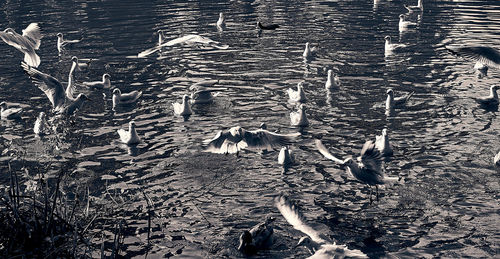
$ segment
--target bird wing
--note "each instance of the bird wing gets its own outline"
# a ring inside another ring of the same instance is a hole
[[[119,134],[120,138],[121,141],[126,143],[126,141],[127,143],[130,137],[129,134],[130,136],[129,132],[123,129],[118,129],[117,132]]]
[[[194,38],[198,36],[199,35],[188,34],[190,35],[187,35],[171,40],[160,45],[157,47],[164,46],[172,46],[178,44],[185,43],[190,41]]]
[[[233,138],[229,131],[223,132],[224,131],[219,131],[213,139],[207,140],[204,141],[204,144],[207,144],[205,151],[221,154],[232,153],[236,153],[240,148],[238,147],[238,143],[235,142],[231,139]]]
[[[500,52],[490,47],[479,46],[459,47],[454,47],[446,46],[446,49],[455,54],[476,61],[478,61],[488,66],[493,67],[500,68]]]
[[[322,155],[338,164],[343,165],[344,163],[343,161],[333,156],[328,150],[322,143],[321,140],[317,139],[316,138],[315,143],[317,148]]]
[[[203,81],[192,84],[189,89],[191,90],[189,91],[196,91],[200,89],[206,88],[207,87],[211,87],[218,83],[220,81],[218,80],[210,80],[206,81]]]
[[[125,94],[121,94],[120,101],[120,102],[127,103],[136,101],[141,95],[142,97],[142,91],[139,91],[135,90],[133,91]]]
[[[19,50],[26,53],[26,52],[30,52],[34,51],[33,48],[33,43],[31,42],[27,39],[16,33],[4,32],[0,32],[0,38],[9,45],[14,47]]]
[[[366,169],[371,170],[380,175],[382,171],[381,169],[381,165],[382,161],[381,158],[381,154],[377,148],[376,150],[376,145],[371,141],[366,141],[361,151],[361,154],[359,158]]]
[[[300,133],[284,134],[273,133],[263,129],[260,129],[252,131],[246,131],[242,137],[244,142],[250,147],[254,147],[270,149],[281,146],[286,146],[292,144],[293,140],[300,135]]]
[[[156,46],[152,48],[147,49],[139,53],[138,56],[140,58],[145,57],[159,50],[163,47],[163,43],[162,45]]]
[[[331,243],[333,242],[322,234],[317,231],[307,224],[305,219],[303,215],[298,210],[295,205],[291,204],[291,203],[285,196],[280,196],[275,199],[275,205],[286,220],[290,224],[296,229],[302,232],[307,235],[315,242],[320,244],[325,243]]]
[[[31,78],[33,83],[46,94],[49,100],[52,104],[54,108],[58,107],[64,103],[64,98],[65,92],[63,87],[61,83],[55,78],[51,76],[41,72],[34,68],[23,62],[22,61],[21,65]]]
[[[26,29],[22,30],[23,34],[21,35],[23,36],[30,40],[33,45],[31,46],[35,49],[38,49],[40,45],[42,36],[40,30],[40,26],[39,28],[38,23],[30,23]]]

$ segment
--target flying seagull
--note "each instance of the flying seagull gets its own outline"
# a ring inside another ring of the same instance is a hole
[[[164,47],[172,46],[180,44],[191,45],[196,45],[207,46],[219,49],[228,49],[229,46],[213,40],[203,36],[193,34],[189,34],[169,41],[161,44],[157,46],[143,51],[138,54],[138,57],[145,57],[155,52],[160,50]]]
[[[41,61],[39,56],[35,52],[35,50],[38,50],[40,45],[42,36],[40,30],[40,28],[37,23],[31,23],[27,28],[23,30],[23,34],[21,35],[15,32],[12,28],[8,28],[1,32],[0,33],[0,38],[9,45],[14,47],[25,54],[24,58],[24,62],[33,67],[38,67]]]

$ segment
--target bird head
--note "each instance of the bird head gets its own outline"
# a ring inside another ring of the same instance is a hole
[[[78,63],[78,58],[75,56],[74,55],[71,59],[72,62],[74,62]]]
[[[266,130],[267,128],[267,124],[263,122],[264,123],[261,123],[259,128],[262,129]]]
[[[224,15],[222,12],[220,13],[219,14],[220,19],[224,19]]]
[[[390,36],[386,36],[384,37],[385,41],[390,43],[391,41],[391,37]]]
[[[62,38],[63,36],[63,34],[61,33],[57,33],[57,35],[55,35],[59,38]]]
[[[333,73],[333,71],[334,70],[330,69],[328,71],[328,77],[332,77]]]
[[[309,42],[306,42],[305,47],[308,48],[309,48],[310,44]]]
[[[298,108],[299,108],[299,111],[305,112],[306,109],[304,104],[300,104]]]
[[[3,31],[6,33],[15,33],[15,31],[11,28],[7,28]]]
[[[404,14],[400,14],[399,17],[401,21],[404,21],[405,19],[405,15]]]
[[[47,115],[43,112],[40,112],[39,117],[40,119],[44,119],[46,116]]]
[[[246,230],[240,235],[239,240],[239,244],[238,249],[239,251],[243,251],[245,248],[252,244],[252,242],[253,242],[251,233],[247,230]]]
[[[116,88],[113,90],[113,95],[120,95],[121,93],[120,89]]]
[[[135,128],[136,124],[135,125],[135,121],[130,121],[129,124],[129,128],[132,128],[130,129]]]
[[[188,100],[192,98],[188,95],[186,94],[184,94],[182,99],[183,99],[184,102],[188,101]]]
[[[304,85],[304,83],[303,82],[299,82],[297,85],[298,90],[299,89],[302,89]]]
[[[392,89],[389,89],[386,91],[387,95],[393,96],[394,94]]]
[[[232,136],[237,137],[235,136],[240,136],[240,137],[244,135],[245,131],[244,129],[239,126],[238,126],[231,128],[229,131]]]
[[[310,237],[306,236],[302,237],[301,237],[295,247],[304,246],[308,248],[310,248],[312,243],[312,241]]]
[[[499,86],[495,85],[492,85],[491,88],[491,90],[495,91],[499,89]]]
[[[110,75],[106,73],[104,74],[103,75],[103,80],[109,79],[108,80],[110,79]]]
[[[387,136],[387,130],[385,127],[382,131],[382,135],[385,136]]]
[[[3,109],[7,108],[7,103],[4,101],[0,103],[0,107]]]
[[[163,30],[159,29],[161,30],[159,30],[156,32],[160,35],[163,35]]]

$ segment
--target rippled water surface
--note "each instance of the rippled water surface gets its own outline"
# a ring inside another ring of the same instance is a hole
[[[77,89],[88,94],[91,100],[53,136],[38,139],[33,132],[34,119],[41,110],[50,114],[51,104],[20,67],[21,53],[5,43],[0,43],[0,99],[25,107],[22,120],[0,122],[0,149],[22,151],[22,158],[15,158],[2,153],[0,168],[7,173],[9,160],[15,170],[29,169],[22,181],[29,181],[39,171],[48,169],[52,175],[62,169],[77,184],[86,184],[91,194],[121,193],[123,206],[131,212],[123,215],[129,235],[124,238],[123,256],[144,256],[147,251],[147,213],[144,193],[155,205],[150,255],[157,257],[167,255],[209,258],[240,257],[236,249],[239,233],[261,221],[268,215],[278,218],[275,224],[276,242],[271,250],[261,252],[258,257],[293,258],[308,256],[306,249],[294,247],[301,234],[290,227],[273,204],[274,197],[281,193],[289,195],[309,220],[339,242],[363,251],[372,257],[493,257],[500,251],[499,178],[492,161],[498,151],[500,123],[496,111],[481,109],[472,98],[487,95],[491,84],[498,83],[499,71],[491,68],[486,78],[477,78],[471,62],[453,56],[443,47],[447,44],[500,46],[500,3],[496,0],[474,1],[424,1],[424,13],[409,17],[419,25],[401,34],[398,30],[398,15],[406,12],[402,5],[416,1],[171,1],[7,1],[0,4],[0,28],[12,27],[19,32],[31,22],[39,22],[44,34],[39,54],[42,60],[39,70],[63,80],[68,76],[71,55],[94,59],[89,69],[76,75],[78,82],[99,80],[104,72],[111,75],[112,85],[124,91],[141,90],[144,94],[136,105],[112,110],[110,90]],[[278,152],[245,151],[238,156],[203,153],[203,140],[212,138],[219,130],[239,125],[252,130],[265,121],[271,131],[294,132],[299,129],[290,126],[289,113],[297,108],[288,101],[287,89],[305,81],[306,105],[310,126],[301,130],[303,136],[291,147],[299,162],[283,175],[277,160]],[[380,201],[369,204],[369,188],[354,179],[318,153],[312,140],[320,136],[333,153],[339,156],[356,155],[366,140],[375,138],[384,127],[388,129],[396,156],[383,164],[388,175],[401,177],[403,182],[382,187]],[[193,106],[194,114],[187,120],[173,115],[172,102],[179,102],[191,84],[203,80],[219,80],[221,87],[226,87],[213,104]],[[231,46],[226,50],[180,46],[167,48],[146,58],[133,58],[140,52],[157,44],[156,32],[163,29],[168,40],[193,32]],[[387,88],[393,88],[396,94],[416,92],[407,108],[387,118],[383,105]],[[124,128],[134,119],[143,142],[133,149],[118,143],[117,129]],[[67,39],[83,39],[60,57],[56,51],[56,35],[62,31]],[[339,90],[327,92],[324,87],[327,68],[338,72],[342,84]],[[387,35],[408,46],[391,56],[384,58],[384,39]],[[306,40],[319,48],[315,60],[304,62],[302,53]],[[281,24],[277,31],[265,31],[257,38],[256,20]],[[219,11],[226,15],[227,29],[219,33],[215,26]],[[9,184],[8,173],[0,177],[1,185]]]

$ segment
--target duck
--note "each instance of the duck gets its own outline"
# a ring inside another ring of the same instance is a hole
[[[280,27],[278,24],[263,24],[259,21],[257,21],[257,28],[261,30],[274,30]]]
[[[6,43],[14,47],[20,51],[24,53],[24,62],[31,66],[35,68],[39,66],[41,62],[40,57],[36,54],[35,50],[38,50],[40,46],[42,37],[38,23],[31,23],[23,30],[23,34],[21,35],[15,32],[12,28],[8,28],[1,32],[0,33],[0,38]]]
[[[48,134],[50,132],[50,128],[46,119],[46,115],[45,112],[40,112],[35,122],[33,130],[36,135],[41,136]]]
[[[64,47],[69,44],[72,44],[80,42],[82,40],[65,40],[62,33],[57,33],[57,48],[59,53],[63,52],[64,51]]]
[[[340,80],[338,76],[332,72],[334,71],[330,69],[328,71],[327,80],[325,84],[325,88],[328,90],[330,90],[336,88],[340,86]]]
[[[127,131],[123,129],[118,129],[117,132],[119,134],[121,142],[127,145],[135,145],[140,143],[140,138],[138,134],[137,134],[135,121],[130,121],[129,124],[129,130]]]
[[[267,217],[265,221],[256,225],[249,230],[244,230],[241,234],[239,238],[239,243],[238,250],[246,255],[253,255],[257,254],[259,250],[264,250],[270,248],[274,242],[273,229],[270,224],[276,219],[273,217]]]
[[[484,46],[469,46],[459,47],[449,46],[445,46],[446,49],[457,56],[461,56],[476,62],[474,68],[480,72],[486,75],[487,71],[489,67],[500,68],[500,52],[492,47]]]
[[[381,163],[381,154],[375,146],[375,144],[371,141],[366,141],[356,162],[350,157],[343,160],[334,157],[322,143],[320,139],[316,139],[315,142],[317,148],[322,155],[327,158],[342,166],[345,166],[347,173],[362,183],[367,184],[370,188],[370,204],[372,201],[372,190],[371,186],[375,186],[377,199],[378,201],[378,185],[390,182],[396,182],[400,179],[397,177],[393,177],[385,176],[382,170]]]
[[[305,127],[309,125],[309,122],[306,115],[305,106],[302,104],[299,105],[299,110],[296,112],[292,111],[290,114],[291,126]]]
[[[308,42],[306,42],[305,47],[303,54],[304,59],[311,59],[315,56],[317,49],[316,47],[310,47],[310,43]]]
[[[297,85],[297,90],[295,90],[291,88],[288,89],[289,100],[293,102],[296,102],[303,103],[307,101],[304,90],[303,89],[303,82],[299,82]]]
[[[399,31],[401,32],[405,32],[409,27],[413,27],[417,25],[417,23],[409,21],[406,20],[406,16],[404,14],[400,14],[399,17],[400,18],[399,23]]]
[[[82,84],[85,86],[92,88],[102,89],[106,89],[111,88],[111,86],[110,75],[106,73],[102,75],[102,81],[83,82]]]
[[[301,135],[299,132],[287,134],[282,134],[271,132],[266,129],[261,128],[251,131],[239,126],[235,126],[225,131],[220,131],[211,139],[203,141],[206,146],[205,151],[208,152],[222,154],[238,154],[242,149],[251,148],[272,151],[274,148],[289,145],[299,136]]]
[[[490,95],[485,97],[482,97],[474,98],[478,104],[479,103],[480,105],[489,106],[495,106],[499,104],[499,100],[498,98],[497,91],[499,87],[496,85],[492,85],[490,88]]]
[[[60,82],[55,78],[47,74],[43,73],[23,62],[22,62],[21,66],[28,74],[35,85],[46,94],[53,107],[53,113],[71,115],[78,109],[82,109],[83,103],[90,99],[85,94],[81,93],[74,99],[74,93],[76,89],[76,85],[74,84],[73,73],[76,68],[74,64],[71,67],[68,79],[68,84],[65,90]]]
[[[228,90],[225,88],[214,88],[213,86],[220,82],[217,80],[207,80],[209,81],[204,81],[196,83],[190,86],[189,90],[192,91],[190,98],[190,102],[193,104],[206,104],[211,103],[214,101],[215,97],[219,95],[219,92],[214,92],[217,91],[221,91]]]
[[[177,115],[186,116],[192,115],[192,113],[193,113],[189,102],[190,96],[186,94],[182,96],[182,103],[172,103],[174,109],[174,113]]]
[[[217,22],[216,25],[216,26],[219,31],[224,31],[222,30],[226,29],[226,26],[224,14],[221,12],[220,14],[219,12],[219,17]]]
[[[418,6],[410,6],[406,4],[403,6],[407,9],[409,13],[418,12],[422,12],[423,10],[423,0],[418,0],[417,5]]]
[[[113,91],[112,101],[113,103],[113,107],[117,106],[118,105],[130,104],[136,102],[142,95],[142,91],[139,91],[135,90],[131,92],[127,93],[122,93],[120,89],[116,87]]]
[[[211,47],[217,49],[228,49],[230,45],[223,44],[219,42],[213,40],[207,37],[195,34],[190,34],[165,42],[159,45],[149,49],[143,51],[138,54],[138,57],[141,58],[145,57],[160,50],[164,47],[179,45],[184,44],[182,45],[201,46],[206,46]]]
[[[288,223],[294,228],[305,234],[306,236],[300,238],[298,244],[295,246],[305,246],[311,254],[310,259],[316,258],[319,259],[342,258],[348,257],[357,258],[369,258],[366,254],[359,250],[355,249],[350,249],[345,245],[338,244],[329,238],[325,234],[321,233],[316,230],[306,222],[306,219],[303,214],[299,211],[295,205],[293,205],[287,197],[281,195],[275,198],[275,205]]]
[[[403,48],[407,46],[404,44],[396,43],[392,43],[391,38],[390,36],[385,36],[385,56],[389,56],[389,55],[393,54],[394,51]]]
[[[389,89],[385,92],[387,93],[386,104],[386,108],[387,110],[391,110],[395,108],[401,108],[406,105],[406,104],[414,94],[416,92],[412,92],[406,95],[405,95],[398,97],[394,97],[394,91],[391,89]]]
[[[23,109],[18,107],[8,107],[7,103],[4,101],[0,103],[0,116],[2,120],[6,120],[19,119],[21,116],[22,111],[23,113]]]
[[[375,143],[375,147],[381,154],[381,155],[386,157],[394,155],[393,154],[393,150],[389,142],[389,140],[388,136],[387,129],[384,128],[381,133],[381,135],[377,135],[376,138]]]

